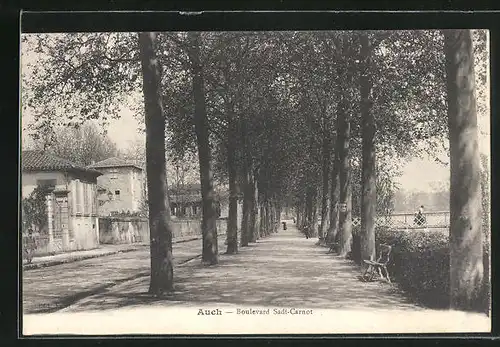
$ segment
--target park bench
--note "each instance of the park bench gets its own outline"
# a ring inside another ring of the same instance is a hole
[[[389,263],[390,259],[390,255],[392,250],[391,246],[384,244],[380,244],[379,256],[376,261],[368,260],[364,260],[364,263],[368,265],[365,271],[362,276],[363,280],[372,281],[377,271],[381,278],[386,279],[390,284],[391,282],[387,268],[387,264]],[[381,274],[384,269],[385,275]]]

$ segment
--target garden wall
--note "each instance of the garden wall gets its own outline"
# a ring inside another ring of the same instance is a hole
[[[99,217],[99,242],[102,244],[114,244],[143,243],[149,243],[149,223],[147,218],[133,217],[115,217]],[[201,236],[201,221],[198,219],[172,219],[173,233],[173,239]],[[227,227],[227,219],[217,219],[218,235],[225,234]]]

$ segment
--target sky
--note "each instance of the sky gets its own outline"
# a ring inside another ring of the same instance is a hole
[[[119,149],[125,149],[132,143],[139,141],[145,141],[145,134],[137,130],[140,124],[134,117],[133,113],[128,109],[124,108],[120,113],[120,118],[116,120],[111,120],[108,129],[108,135],[111,139],[116,144]]]

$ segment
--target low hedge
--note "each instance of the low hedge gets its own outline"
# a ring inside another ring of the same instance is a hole
[[[392,246],[391,260],[388,266],[388,270],[393,280],[411,297],[424,306],[438,309],[449,307],[449,273],[450,259],[448,234],[438,231],[416,231],[393,230],[378,227],[376,231],[376,243],[378,255],[378,244],[388,244]],[[483,258],[485,279],[482,290],[481,299],[475,304],[473,309],[477,311],[488,312],[489,304],[489,250],[485,243]],[[353,232],[353,255],[359,252],[359,231],[357,227]],[[358,262],[360,259],[352,259]]]
[[[449,248],[448,235],[441,232],[436,232],[393,230],[378,228],[376,235],[377,244],[384,243],[393,246],[391,261],[388,265],[389,272],[405,291],[424,305],[436,308],[449,308]]]

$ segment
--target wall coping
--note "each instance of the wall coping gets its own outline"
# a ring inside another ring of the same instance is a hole
[[[125,222],[134,221],[148,221],[148,218],[143,217],[129,216],[100,216],[97,218],[105,220],[116,221],[120,222],[121,221]]]
[[[125,216],[100,216],[97,218],[101,219],[119,222],[142,221],[146,222],[150,220],[149,219],[145,217]],[[171,222],[176,223],[190,222],[195,223],[200,223],[202,219],[188,219],[184,218],[182,219],[171,219]],[[216,219],[222,221],[226,221],[228,217],[224,217]]]

